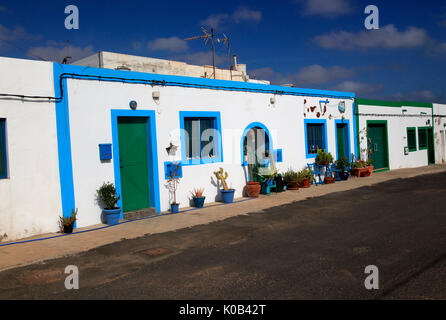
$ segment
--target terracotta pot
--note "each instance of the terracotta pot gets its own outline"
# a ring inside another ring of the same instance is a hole
[[[368,166],[367,169],[369,170],[370,174],[371,177],[373,174],[374,166]]]
[[[302,180],[300,183],[300,187],[303,188],[310,188],[310,179],[304,179],[306,180]]]
[[[331,184],[335,183],[335,178],[331,177],[325,177],[324,179],[324,183],[327,184]]]
[[[287,181],[287,190],[299,190],[299,184],[297,182],[293,181],[289,181],[288,183]]]
[[[351,169],[351,172],[353,176],[360,177],[367,177],[371,175],[371,174],[370,170],[366,167],[367,168],[357,168]]]
[[[259,195],[261,190],[261,186],[259,182],[248,182],[245,188],[247,196],[251,198],[257,198]]]

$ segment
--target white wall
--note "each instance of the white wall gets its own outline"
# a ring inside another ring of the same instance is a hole
[[[446,105],[435,104],[433,105],[434,111],[434,115],[445,116],[443,117],[435,117],[434,140],[435,138],[435,150],[436,162],[437,164],[446,163]]]
[[[145,85],[76,80],[70,79],[68,83],[68,90],[75,197],[80,227],[100,222],[100,209],[95,200],[95,190],[105,181],[114,181],[113,161],[108,163],[101,163],[98,154],[98,143],[112,143],[111,118],[111,109],[129,110],[129,101],[134,100],[138,101],[138,110],[156,110],[156,122],[161,211],[169,210],[169,193],[165,186],[164,161],[180,160],[181,150],[177,150],[177,156],[173,157],[168,155],[165,149],[172,141],[179,144],[179,111],[220,111],[223,136],[223,153],[224,163],[211,164],[183,167],[183,175],[176,198],[183,208],[190,206],[189,193],[194,187],[205,187],[206,202],[215,202],[218,193],[216,187],[212,184],[213,172],[222,166],[229,174],[228,184],[236,189],[236,197],[241,197],[243,189],[246,183],[244,169],[241,165],[240,145],[242,132],[251,122],[261,122],[268,128],[273,137],[273,149],[283,149],[283,163],[278,164],[278,169],[285,170],[291,166],[295,169],[301,169],[314,159],[305,160],[304,99],[308,100],[306,106],[316,106],[319,110],[319,98],[309,98],[290,96],[276,96],[275,106],[270,106],[271,94],[220,91],[214,90],[171,87],[153,87]],[[330,99],[325,119],[331,114],[333,118],[327,121],[328,129],[328,151],[336,156],[335,119],[341,119],[337,106],[341,99]],[[354,151],[354,142],[352,111],[352,100],[346,100],[346,110],[345,117],[350,120],[350,128],[351,150]],[[160,90],[160,100],[159,105],[152,99],[152,90]],[[306,116],[316,118],[315,113]]]
[[[432,117],[402,117],[384,116],[387,115],[403,115],[403,110],[407,110],[406,115],[421,115],[421,113],[426,113],[431,116],[433,111],[429,108],[413,107],[404,106],[400,108],[398,107],[371,106],[367,105],[358,105],[358,112],[361,114],[382,114],[383,116],[359,116],[360,146],[361,150],[367,149],[367,138],[361,138],[366,136],[367,120],[387,120],[389,159],[390,170],[405,168],[411,168],[424,166],[428,166],[428,150],[418,150],[418,129],[417,132],[417,151],[411,152],[407,155],[404,154],[404,149],[407,145],[407,127],[426,127],[426,121],[430,119],[432,125]],[[366,152],[362,151],[362,158],[366,159]]]
[[[0,118],[6,118],[7,151],[9,175],[8,179],[0,179],[0,240],[5,241],[58,230],[58,218],[61,214],[61,202],[58,159],[55,109],[55,105],[47,100],[43,102],[28,101],[0,97]],[[53,72],[52,63],[5,58],[0,58],[0,93],[48,96],[54,96]]]

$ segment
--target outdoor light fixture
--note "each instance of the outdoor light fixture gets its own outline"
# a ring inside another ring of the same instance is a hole
[[[160,97],[160,92],[158,91],[153,91],[152,93],[152,97],[154,100],[158,100]]]
[[[132,110],[135,110],[137,107],[137,102],[133,100],[131,101],[130,101],[129,105]]]
[[[273,104],[271,105],[275,104],[276,100],[275,97],[271,97],[270,100],[270,104]]]

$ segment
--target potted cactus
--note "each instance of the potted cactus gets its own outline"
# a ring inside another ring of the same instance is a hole
[[[235,190],[233,189],[229,189],[227,185],[226,180],[228,177],[228,173],[223,170],[223,168],[220,168],[220,170],[214,173],[217,179],[221,181],[224,190],[220,190],[222,197],[223,202],[226,203],[231,203],[233,202]]]

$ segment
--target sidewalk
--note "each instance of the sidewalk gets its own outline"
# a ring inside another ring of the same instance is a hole
[[[380,173],[376,173],[372,176],[367,178],[352,178],[345,182],[338,182],[332,185],[313,186],[309,189],[301,189],[297,191],[289,191],[277,194],[273,193],[269,196],[262,196],[256,199],[236,199],[237,203],[225,205],[219,204],[212,204],[202,209],[190,210],[185,209],[178,214],[173,215],[169,214],[141,220],[129,222],[115,226],[109,227],[102,225],[93,226],[76,230],[73,234],[55,238],[0,247],[0,271],[60,257],[71,255],[125,239],[137,238],[149,234],[162,233],[209,223],[229,218],[234,216],[257,212],[273,207],[309,198],[322,196],[330,193],[346,191],[395,179],[408,178],[420,175],[437,173],[446,171],[446,165],[437,165],[413,169],[403,169]],[[24,241],[57,236],[61,234],[53,233],[20,240]],[[88,231],[88,230],[104,227],[98,230]]]

